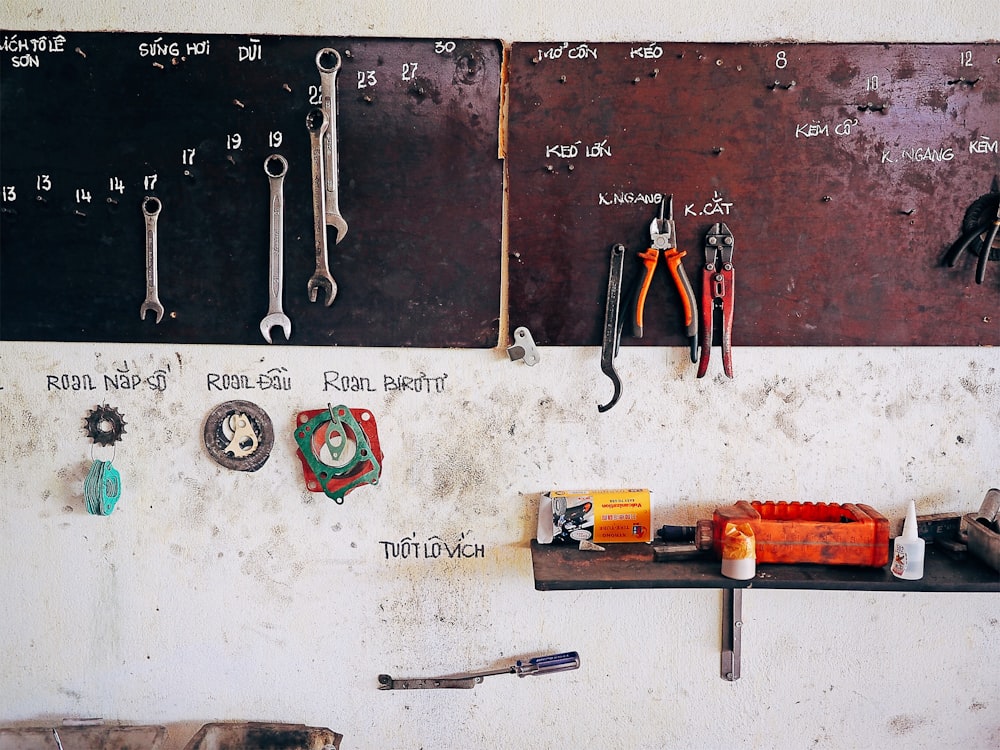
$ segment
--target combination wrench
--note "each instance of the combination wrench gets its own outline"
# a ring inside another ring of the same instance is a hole
[[[316,54],[315,63],[320,75],[322,108],[327,124],[327,133],[321,138],[325,163],[324,167],[325,201],[324,215],[326,224],[337,230],[336,245],[343,240],[348,230],[348,225],[340,213],[339,206],[338,183],[337,124],[336,84],[337,74],[341,66],[341,55],[333,48],[323,48]]]
[[[310,135],[314,227],[315,241],[315,271],[306,285],[310,302],[316,302],[319,290],[325,291],[325,306],[330,306],[334,300],[337,290],[337,285],[329,270],[328,263],[326,228],[325,188],[324,179],[325,167],[322,143],[328,131],[328,123],[324,110],[315,107],[307,114],[306,125]]]
[[[160,200],[154,197],[147,196],[143,199],[142,207],[145,223],[146,286],[146,297],[140,308],[140,320],[144,320],[147,312],[151,311],[156,314],[155,324],[160,323],[164,313],[164,309],[158,298],[157,241],[157,219],[162,207]]]
[[[291,334],[291,320],[282,312],[283,248],[283,183],[288,165],[286,159],[277,154],[273,154],[264,161],[264,170],[268,177],[270,190],[269,209],[269,306],[267,315],[260,322],[260,330],[266,342],[271,343],[271,328],[279,325],[288,341]]]

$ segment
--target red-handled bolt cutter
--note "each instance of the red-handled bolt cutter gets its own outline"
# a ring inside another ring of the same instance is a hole
[[[701,351],[697,377],[702,378],[707,372],[714,335],[714,322],[717,311],[721,311],[721,342],[724,372],[728,377],[733,378],[731,342],[734,298],[734,269],[733,262],[734,238],[726,223],[714,223],[705,237],[705,265],[703,270],[702,307]]]
[[[673,198],[671,194],[666,201],[661,199],[658,216],[653,219],[649,228],[651,245],[646,251],[637,253],[645,268],[643,277],[637,289],[632,308],[633,335],[640,339],[643,334],[643,317],[645,301],[657,266],[660,252],[662,253],[680,297],[684,314],[684,322],[689,339],[692,362],[698,362],[698,324],[694,291],[684,269],[681,259],[686,255],[686,251],[678,251],[673,214]]]

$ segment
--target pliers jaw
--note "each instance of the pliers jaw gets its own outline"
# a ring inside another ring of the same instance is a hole
[[[703,274],[701,309],[702,314],[701,349],[697,378],[704,377],[707,371],[714,337],[714,324],[717,311],[721,313],[721,342],[724,372],[728,377],[733,378],[731,342],[734,300],[734,277],[733,254],[735,243],[733,235],[725,223],[717,223],[712,225],[705,239],[705,263]]]
[[[666,232],[660,224],[661,220],[654,218],[651,223],[649,228],[650,240],[650,247],[658,250],[662,250],[675,245],[671,245],[670,240],[671,235],[668,229]]]
[[[666,199],[660,199],[659,215],[652,220],[649,228],[651,247],[660,250],[673,249],[677,247],[675,232],[675,226],[673,218],[673,194]],[[665,210],[669,204],[669,210],[665,218]]]

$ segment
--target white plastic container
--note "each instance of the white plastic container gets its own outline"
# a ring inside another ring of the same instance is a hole
[[[727,523],[723,535],[723,551],[721,567],[721,574],[729,578],[740,580],[749,580],[754,578],[756,573],[755,535],[752,528],[748,523],[740,524]]]
[[[908,508],[901,535],[895,538],[891,572],[898,578],[908,580],[920,580],[923,576],[925,549],[925,540],[918,538],[915,502],[911,501]]]

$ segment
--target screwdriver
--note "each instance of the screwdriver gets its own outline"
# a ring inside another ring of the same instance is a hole
[[[520,660],[510,666],[496,669],[448,677],[405,679],[393,679],[389,674],[379,674],[378,679],[380,690],[409,689],[460,688],[469,689],[482,682],[485,677],[502,674],[515,674],[522,677],[574,670],[580,667],[580,658],[576,651],[562,653],[532,658],[525,663]]]

